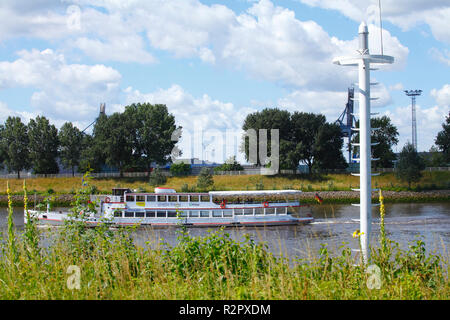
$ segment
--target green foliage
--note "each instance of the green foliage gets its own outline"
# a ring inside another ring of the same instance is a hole
[[[185,234],[179,237],[179,242],[174,248],[167,244],[163,255],[167,269],[180,275],[181,277],[198,279],[199,276],[204,276],[206,269],[209,277],[218,278],[225,282],[230,277],[236,277],[239,284],[251,282],[252,276],[266,273],[268,270],[269,261],[272,256],[267,250],[267,246],[261,243],[257,244],[247,236],[243,243],[238,243],[231,239],[229,234],[222,230],[203,237],[191,237]]]
[[[31,163],[32,163],[33,171],[38,174],[49,174],[58,173],[59,169],[56,160],[58,153],[58,149],[59,143],[57,130],[55,126],[50,124],[48,119],[42,116],[37,116],[36,119],[31,119],[28,125],[29,146]]]
[[[163,185],[167,182],[167,178],[160,169],[156,168],[150,173],[149,178],[149,185],[152,186],[159,186]]]
[[[213,174],[212,176],[211,169],[205,167],[201,169],[200,173],[197,179],[197,189],[201,191],[206,191],[212,187],[213,187],[214,183]]]
[[[1,128],[0,132],[1,136],[0,143],[0,152],[2,160],[5,164],[9,172],[16,172],[19,179],[20,177],[20,171],[26,169],[30,168],[29,140],[28,133],[28,127],[22,123],[20,117],[8,117],[5,123],[5,126]]]
[[[72,122],[66,122],[59,131],[58,136],[59,142],[60,144],[59,149],[59,153],[61,160],[62,164],[67,168],[72,168],[72,175],[74,176],[75,169],[74,168],[80,164],[80,161],[82,146],[83,135],[78,128],[73,126]]]
[[[380,160],[372,162],[375,167],[386,168],[393,168],[393,163],[396,159],[395,153],[393,152],[392,147],[398,143],[398,138],[399,134],[397,128],[391,123],[391,119],[387,116],[383,116],[376,118],[371,118],[371,128],[379,128],[378,130],[374,130],[371,135],[371,143],[379,143],[376,145],[372,146],[372,158],[380,158]],[[353,136],[352,142],[359,143],[359,133]],[[359,151],[359,147],[354,147],[353,153],[357,154]],[[356,126],[359,127],[359,120],[356,122]]]
[[[14,240],[14,248],[2,236],[0,243],[0,298],[5,299],[67,299],[71,300],[156,299],[250,299],[255,300],[298,299],[377,299],[448,299],[450,288],[448,277],[448,263],[433,253],[427,253],[425,244],[421,239],[411,242],[406,250],[400,248],[398,244],[386,238],[386,245],[372,249],[370,264],[380,267],[381,289],[368,289],[367,265],[356,264],[348,243],[344,242],[336,251],[332,251],[325,242],[317,253],[311,252],[311,259],[275,257],[264,242],[257,243],[247,235],[242,242],[235,241],[223,229],[201,237],[190,236],[186,230],[182,231],[175,246],[164,244],[162,248],[143,249],[133,244],[133,228],[110,229],[106,223],[96,228],[89,228],[75,220],[63,226],[62,230],[49,230],[45,236],[49,239],[44,247],[32,254],[40,231],[36,228],[30,241],[29,236],[20,237],[12,231],[10,238]],[[67,287],[68,274],[67,269],[71,264],[81,269],[80,290],[72,290]],[[78,190],[74,208],[77,217],[81,208],[89,210],[85,201],[89,189],[88,185]],[[84,181],[90,181],[87,175]]]
[[[236,156],[233,156],[231,157],[225,161],[225,163],[221,165],[214,168],[215,173],[216,172],[223,171],[240,171],[244,170],[244,169],[240,163],[236,161]]]
[[[170,173],[174,176],[178,176],[189,175],[191,172],[191,167],[190,165],[183,162],[178,162],[180,163],[173,163],[170,168]]]
[[[326,119],[324,115],[300,112],[289,113],[288,111],[276,109],[264,109],[263,111],[254,113],[248,115],[244,122],[243,130],[249,130],[253,129],[258,133],[260,129],[268,129],[268,153],[270,153],[270,129],[279,129],[279,140],[280,169],[296,169],[301,161],[306,163],[311,174],[314,165],[319,170],[323,169],[346,168],[346,163],[341,151],[343,143],[342,133],[337,125],[326,123]],[[249,159],[249,138],[244,136],[241,148],[245,153],[247,161]],[[259,147],[259,135],[257,138],[257,147]],[[258,162],[257,165],[266,165]]]
[[[447,166],[447,162],[445,158],[445,154],[443,152],[439,152],[438,148],[436,146],[432,146],[429,151],[428,153],[422,153],[421,155],[423,158],[425,162],[427,167],[443,167]]]
[[[443,130],[438,133],[435,140],[435,143],[442,152],[443,152],[444,156],[444,160],[448,163],[450,163],[450,112],[449,110],[449,114],[446,118],[445,123],[442,124]]]
[[[129,128],[133,134],[133,142],[136,155],[142,159],[147,169],[151,168],[153,162],[163,165],[171,161],[171,154],[177,142],[174,138],[178,138],[181,134],[181,127],[175,126],[175,117],[169,113],[166,105],[160,104],[153,105],[149,103],[139,104],[126,105],[124,115],[128,122],[133,125]]]
[[[421,170],[425,169],[425,164],[423,160],[417,152],[412,144],[407,143],[403,148],[399,156],[399,160],[397,164],[396,173],[397,177],[401,180],[407,182],[410,189],[411,183],[419,181],[422,175]]]

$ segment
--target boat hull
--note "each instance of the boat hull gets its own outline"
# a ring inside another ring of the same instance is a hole
[[[311,217],[294,217],[290,215],[260,216],[241,216],[229,218],[122,218],[113,218],[109,219],[90,217],[83,220],[70,217],[67,212],[42,212],[30,210],[29,213],[36,218],[37,224],[52,225],[62,225],[68,219],[83,221],[88,226],[94,227],[102,223],[106,223],[112,226],[130,226],[134,225],[151,226],[156,228],[173,227],[201,228],[202,227],[246,227],[271,226],[294,225],[311,223],[314,219]],[[25,217],[25,223],[28,223]]]

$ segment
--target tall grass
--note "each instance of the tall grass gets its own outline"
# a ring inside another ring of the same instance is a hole
[[[372,247],[370,264],[380,267],[380,289],[370,289],[367,283],[370,279],[369,266],[358,262],[347,245],[343,244],[336,252],[330,252],[327,246],[323,244],[318,253],[311,253],[311,259],[290,259],[283,254],[275,256],[262,241],[257,243],[249,237],[239,242],[230,238],[222,229],[203,237],[192,237],[184,230],[180,231],[177,243],[172,246],[166,243],[153,249],[138,247],[132,240],[133,229],[121,228],[113,231],[104,225],[96,228],[86,228],[84,223],[67,223],[60,229],[47,231],[37,228],[32,218],[24,234],[8,233],[8,241],[0,241],[2,252],[0,259],[0,299],[7,299],[448,299],[450,291],[448,279],[449,264],[438,256],[425,253],[425,244],[420,240],[411,243],[408,249],[400,249],[398,245],[386,238],[386,246]],[[85,197],[86,191],[82,189],[78,192],[73,208],[73,214],[78,216],[90,206]],[[68,287],[69,266],[77,266],[81,272],[79,290]],[[47,245],[36,248],[35,236],[47,239]],[[8,220],[8,230],[13,230],[12,220]],[[13,262],[9,256],[17,257]],[[16,245],[11,246],[11,239]]]

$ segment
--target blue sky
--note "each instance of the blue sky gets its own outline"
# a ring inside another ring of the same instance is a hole
[[[268,107],[278,107],[294,111],[317,112],[325,114],[329,122],[334,122],[345,107],[347,87],[357,81],[355,70],[332,65],[332,57],[353,54],[357,48],[357,29],[363,19],[369,24],[371,53],[380,53],[380,41],[378,0],[306,0],[260,1],[238,0],[221,1],[203,0],[134,0],[126,1],[104,0],[1,0],[0,12],[0,122],[11,115],[23,117],[24,122],[39,115],[45,115],[58,127],[69,120],[82,129],[96,118],[101,101],[107,103],[107,113],[120,111],[131,102],[165,103],[185,130],[181,146],[186,157],[207,157],[211,160],[221,161],[237,152],[237,142],[245,115]],[[400,133],[400,142],[394,149],[399,150],[411,137],[411,117],[410,100],[402,90],[423,89],[423,94],[417,100],[418,146],[420,151],[429,150],[450,108],[450,5],[447,0],[382,0],[384,52],[395,57],[396,63],[372,74],[372,78],[381,84],[371,93],[381,99],[373,104],[374,111],[390,116]],[[206,150],[202,153],[197,131],[202,128]],[[226,132],[235,138],[225,139]]]

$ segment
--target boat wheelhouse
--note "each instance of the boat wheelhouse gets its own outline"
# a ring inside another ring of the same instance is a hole
[[[138,193],[124,188],[114,188],[111,195],[92,195],[90,200],[97,204],[97,213],[92,215],[87,222],[95,224],[103,220],[113,224],[124,225],[181,226],[223,226],[256,225],[281,225],[307,223],[314,219],[310,216],[300,217],[298,213],[301,206],[298,198],[301,192],[296,190],[250,191],[213,191],[206,193],[177,193],[174,189],[162,188],[155,188],[155,193]],[[64,214],[47,212],[38,216],[41,221],[53,221],[65,219]]]

